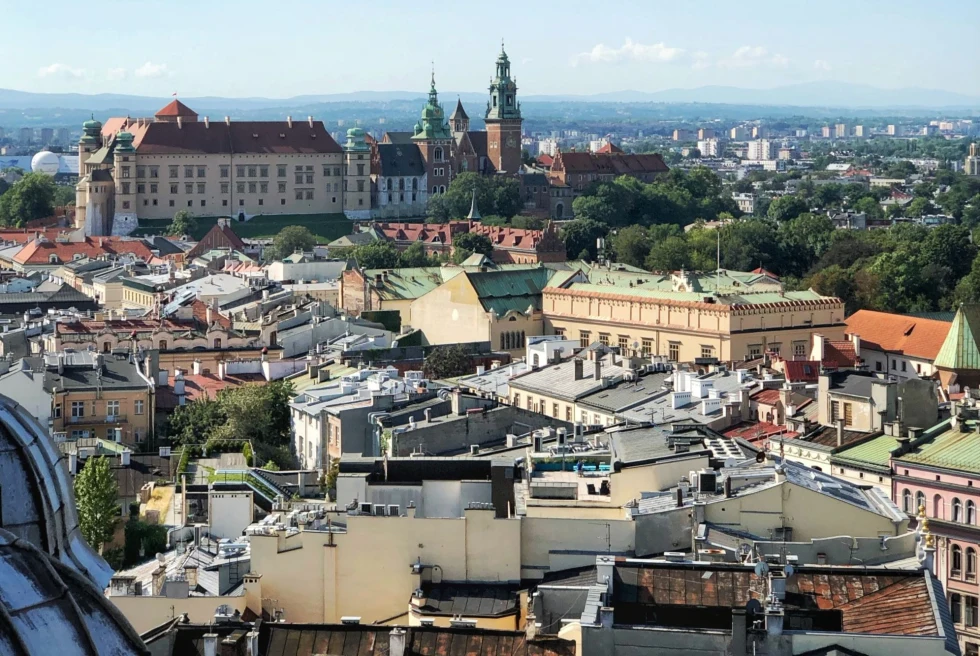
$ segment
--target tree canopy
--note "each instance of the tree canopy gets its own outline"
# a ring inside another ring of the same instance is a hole
[[[430,196],[427,212],[429,222],[444,223],[451,220],[464,219],[470,211],[474,191],[476,195],[477,207],[481,215],[496,215],[507,218],[514,216],[522,209],[523,205],[520,194],[519,183],[514,178],[499,176],[485,176],[471,172],[464,172],[455,177],[444,194]]]
[[[493,252],[493,244],[487,236],[476,233],[461,233],[453,236],[453,254],[452,258],[454,262],[460,263],[474,253],[478,253],[489,257]]]
[[[470,360],[464,348],[459,344],[436,346],[426,357],[423,364],[423,372],[428,379],[437,379],[463,375],[470,373]]]
[[[192,213],[186,210],[180,210],[175,213],[173,218],[165,233],[168,236],[178,237],[191,234],[197,229],[197,222]]]
[[[304,226],[285,226],[273,239],[272,245],[265,251],[266,260],[279,260],[287,257],[298,251],[311,251],[318,241],[310,230]]]
[[[30,221],[51,216],[54,212],[55,185],[50,176],[42,173],[29,173],[12,185],[0,197],[0,226],[19,227]]]
[[[87,542],[101,554],[104,545],[111,541],[118,516],[118,486],[111,470],[109,460],[103,456],[90,458],[75,478],[74,484],[80,531]]]

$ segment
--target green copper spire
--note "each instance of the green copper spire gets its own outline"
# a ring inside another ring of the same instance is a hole
[[[934,361],[934,367],[952,370],[975,370],[980,369],[980,345],[978,345],[978,329],[980,329],[980,305],[961,305],[955,316],[945,340]]]
[[[443,107],[439,104],[433,69],[427,103],[422,110],[420,120],[416,125],[412,140],[453,139],[452,133],[448,124],[445,119],[445,113]]]
[[[516,80],[511,79],[510,62],[505,50],[503,40],[501,44],[501,51],[496,61],[496,73],[489,87],[490,97],[485,118],[490,119],[521,119],[520,105],[516,97],[517,91]]]

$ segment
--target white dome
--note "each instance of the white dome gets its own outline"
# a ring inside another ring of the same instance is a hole
[[[58,155],[49,151],[42,151],[35,154],[31,161],[31,168],[33,172],[38,172],[53,176],[57,174],[60,167],[60,159]]]

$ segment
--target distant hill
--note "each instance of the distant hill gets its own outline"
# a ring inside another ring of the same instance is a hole
[[[980,97],[954,92],[913,87],[898,89],[882,89],[867,85],[832,82],[810,82],[765,89],[750,89],[728,86],[706,86],[688,89],[670,89],[652,92],[630,90],[590,95],[524,95],[522,103],[574,102],[589,103],[669,103],[812,107],[849,109],[872,108],[958,108],[973,111],[980,109]],[[169,98],[113,94],[37,93],[0,89],[0,109],[13,110],[36,109],[40,110],[69,109],[104,113],[111,110],[147,115],[169,102]],[[409,91],[360,91],[349,93],[304,95],[283,99],[263,98],[181,97],[182,101],[199,112],[257,111],[292,108],[329,103],[373,104],[422,100],[426,93]],[[444,92],[440,95],[448,106],[457,95],[466,103],[481,105],[486,102],[486,94],[470,92]]]

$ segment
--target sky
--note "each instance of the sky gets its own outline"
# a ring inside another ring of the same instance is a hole
[[[915,86],[974,94],[980,75],[980,58],[970,55],[980,30],[980,3],[976,0],[854,0],[811,3],[764,0],[717,1],[605,0],[446,2],[299,0],[86,0],[46,0],[42,2],[2,2],[7,63],[0,67],[0,88],[39,92],[119,93],[158,96],[285,97],[371,90],[425,91],[433,62],[438,86],[444,92],[479,92],[486,88],[503,37],[522,94],[588,94],[630,90],[648,91],[716,85],[767,88],[803,82],[829,80],[891,88]]]

